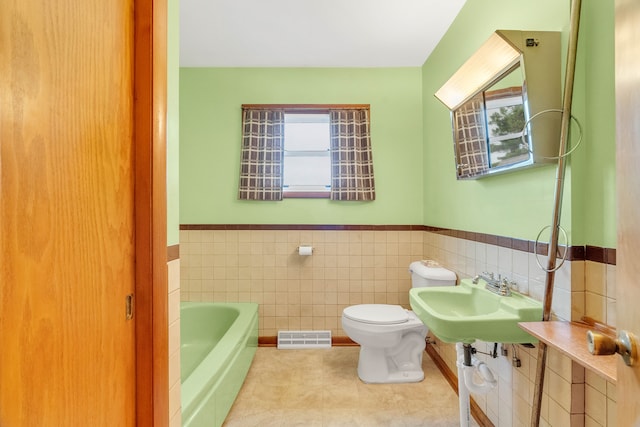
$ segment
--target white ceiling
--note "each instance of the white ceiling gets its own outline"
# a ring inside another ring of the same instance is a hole
[[[196,0],[180,0],[180,65],[186,67],[407,67],[422,66],[464,4],[465,0]]]

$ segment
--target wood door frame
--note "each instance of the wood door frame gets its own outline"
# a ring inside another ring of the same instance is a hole
[[[166,180],[167,45],[167,0],[134,0],[134,94],[133,98],[134,130],[133,138],[134,148],[135,247],[136,267],[135,287],[136,357],[136,425],[140,427],[169,426],[168,331],[167,225]]]
[[[615,0],[615,85],[616,117],[616,176],[617,198],[617,237],[616,298],[616,325],[619,332],[625,330],[638,336],[640,332],[640,314],[637,309],[637,302],[640,295],[640,290],[636,284],[640,266],[637,261],[637,253],[640,246],[640,220],[636,211],[640,206],[640,175],[637,170],[637,165],[640,158],[640,136],[638,114],[640,110],[640,83],[637,72],[640,62],[640,49],[636,41],[640,32],[638,25],[640,18],[640,4],[635,0]],[[627,426],[638,426],[640,422],[640,408],[637,404],[637,396],[640,391],[640,367],[637,362],[633,367],[626,366],[621,357],[617,357],[616,408],[616,425]]]

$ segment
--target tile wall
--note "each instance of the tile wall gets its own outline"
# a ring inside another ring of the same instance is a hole
[[[181,420],[180,369],[180,263],[180,259],[176,259],[168,262],[168,310],[169,332],[168,337],[169,353],[169,427],[180,427],[182,424]]]
[[[283,231],[243,230],[183,230],[180,235],[182,299],[196,301],[251,301],[259,304],[259,336],[275,336],[279,330],[331,330],[335,336],[346,336],[341,327],[341,310],[350,305],[364,303],[378,303],[399,304],[408,307],[408,291],[410,287],[409,263],[422,259],[424,231],[316,231],[294,230]],[[313,256],[299,256],[296,249],[300,245],[313,245]]]
[[[615,278],[616,266],[608,264],[590,261],[585,261],[585,306],[584,315],[601,321],[611,326],[616,327],[616,282]]]
[[[342,309],[349,305],[364,303],[399,304],[409,308],[408,294],[411,284],[408,267],[413,260],[434,259],[464,279],[486,270],[516,280],[520,291],[541,301],[544,291],[545,277],[532,253],[494,244],[484,243],[427,231],[363,230],[181,230],[180,235],[180,266],[181,299],[197,301],[250,301],[260,304],[260,337],[276,336],[278,330],[331,330],[334,336],[346,336],[340,324]],[[615,426],[615,386],[584,370],[565,356],[549,350],[541,426]],[[615,327],[615,266],[591,261],[567,261],[556,273],[552,318],[578,321],[584,314]],[[537,349],[508,346],[508,356],[494,359],[481,355],[499,376],[499,386],[487,396],[473,396],[497,427],[529,425],[536,367]],[[436,341],[434,347],[455,374],[455,346]],[[298,245],[313,245],[313,256],[299,256],[296,251]],[[522,367],[512,367],[511,359],[515,348]],[[492,350],[493,343],[477,343],[479,349]],[[542,256],[538,261],[545,266],[546,260]]]
[[[548,353],[541,411],[541,426],[616,426],[615,415],[615,385],[586,370],[567,357],[550,348]],[[539,267],[534,254],[527,252],[426,232],[424,257],[436,259],[456,272],[459,277],[469,277],[480,271],[492,271],[514,279],[519,285],[520,291],[542,301],[544,290],[545,274]],[[579,320],[584,315],[615,327],[615,265],[589,261],[567,261],[556,273],[552,311],[552,318],[564,320]],[[479,355],[498,375],[498,386],[486,396],[473,396],[476,401],[496,426],[526,426],[530,424],[538,350],[508,345],[508,357],[493,358],[483,355]],[[439,342],[436,338],[435,348],[453,372],[457,372],[455,346]],[[493,343],[477,343],[478,350],[489,354],[493,349]],[[514,349],[521,362],[520,368],[511,366]],[[543,256],[539,261],[542,266],[547,264]]]

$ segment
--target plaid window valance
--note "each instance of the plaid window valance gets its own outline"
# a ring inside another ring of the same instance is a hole
[[[250,108],[243,108],[242,126],[243,130],[240,173],[239,200],[282,200],[284,148],[284,109]],[[331,200],[374,201],[375,195],[369,116],[369,109],[326,109],[330,116]]]

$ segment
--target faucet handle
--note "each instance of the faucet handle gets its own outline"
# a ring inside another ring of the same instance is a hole
[[[482,274],[486,277],[491,278],[489,279],[494,280],[494,274],[495,273],[491,272],[484,271]]]
[[[510,296],[511,294],[511,290],[510,283],[506,277],[499,281],[499,290],[501,295],[506,296]]]

